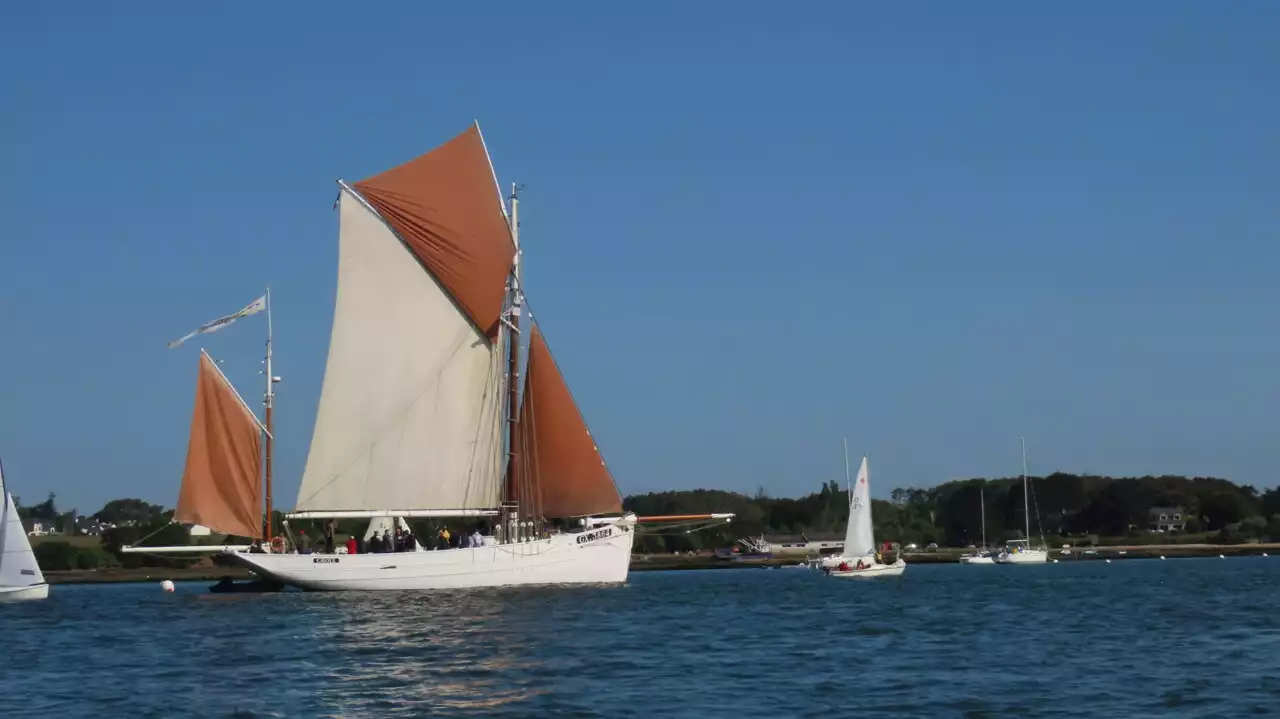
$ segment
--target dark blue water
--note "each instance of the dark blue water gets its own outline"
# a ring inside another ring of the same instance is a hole
[[[1005,717],[1105,716],[1234,717],[1280,711],[1280,558],[1065,563],[1032,567],[911,566],[903,578],[852,582],[789,569],[634,574],[624,587],[457,592],[441,594],[348,594],[208,595],[203,584],[182,584],[175,595],[162,595],[157,585],[53,586],[49,601],[0,607],[0,717],[414,717],[418,716],[605,717]]]

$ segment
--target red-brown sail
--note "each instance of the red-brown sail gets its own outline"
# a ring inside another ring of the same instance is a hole
[[[514,259],[514,247],[492,169],[478,126],[474,125],[454,139],[421,156],[392,169],[359,182],[354,186],[397,232],[417,258],[449,292],[475,325],[491,337],[496,333],[505,295],[505,284]]]
[[[183,480],[174,520],[183,523],[198,524],[225,534],[255,538],[262,533],[261,427],[210,357],[201,351],[196,397]]]
[[[570,517],[621,512],[621,499],[613,479],[567,386],[538,329],[534,326],[531,333],[523,399],[520,410],[519,427],[515,438],[518,474],[513,478],[512,485],[519,486],[523,480],[538,488],[541,514],[546,517]]]

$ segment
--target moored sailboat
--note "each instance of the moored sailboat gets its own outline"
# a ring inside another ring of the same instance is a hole
[[[846,478],[849,483],[849,502],[850,510],[843,551],[837,556],[822,559],[822,568],[832,576],[850,578],[854,577],[863,578],[882,576],[897,576],[903,574],[907,563],[899,556],[894,563],[886,565],[875,548],[867,456],[863,456],[856,482],[849,482],[849,461],[846,441],[844,449]]]
[[[49,587],[43,576],[18,513],[16,505],[5,484],[3,468],[0,464],[0,501],[4,502],[3,511],[0,515],[0,603],[42,599],[48,596]]]
[[[981,521],[982,547],[972,553],[961,556],[959,561],[963,564],[984,565],[994,565],[995,561],[987,547],[985,513],[985,502],[984,489],[980,486],[980,510]]]
[[[1041,546],[1037,548],[1030,545],[1030,512],[1029,496],[1030,488],[1027,469],[1025,438],[1022,438],[1022,476],[1024,495],[1024,510],[1025,530],[1024,539],[1018,540],[1010,540],[995,560],[997,564],[1032,564],[1045,563],[1048,558],[1048,551],[1041,536]]]

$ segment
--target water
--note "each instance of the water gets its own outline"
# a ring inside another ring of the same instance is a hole
[[[420,716],[617,717],[647,714],[668,717],[1022,717],[1095,716],[1230,717],[1274,713],[1280,703],[1280,558],[1065,563],[1030,567],[911,566],[903,579],[835,580],[802,569],[637,573],[624,587],[452,592],[443,594],[345,594],[209,595],[204,584],[180,584],[175,595],[162,595],[157,585],[54,586],[48,601],[0,607],[0,717],[415,717]]]

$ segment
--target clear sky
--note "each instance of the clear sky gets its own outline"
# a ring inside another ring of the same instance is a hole
[[[56,490],[62,506],[88,512],[121,495],[173,505],[182,469],[199,346],[208,347],[251,403],[259,398],[262,316],[169,351],[166,342],[273,289],[278,367],[278,504],[291,507],[305,459],[323,371],[336,280],[335,178],[362,179],[433,147],[479,119],[502,182],[523,182],[522,225],[530,300],[624,493],[704,486],[798,496],[841,474],[840,437],[870,456],[875,494],[961,477],[1017,474],[1019,434],[1027,437],[1032,471],[1213,474],[1268,487],[1277,484],[1277,368],[1280,357],[1280,3],[1157,1],[1063,5],[1039,3],[501,3],[13,3],[0,23],[0,212],[0,451],[14,492],[31,501]]]

